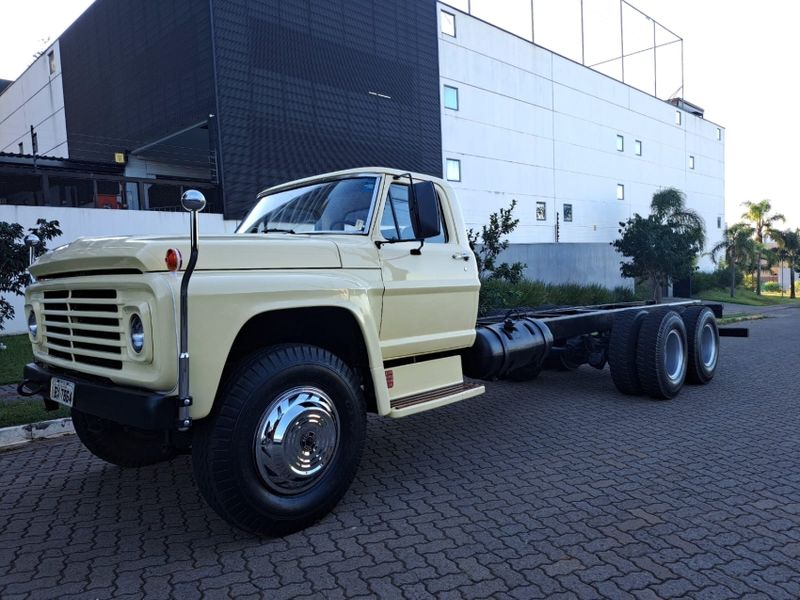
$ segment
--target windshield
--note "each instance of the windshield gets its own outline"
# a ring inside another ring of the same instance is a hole
[[[236,233],[267,233],[271,231],[279,231],[291,233],[309,233],[328,232],[366,234],[370,212],[378,185],[378,177],[355,177],[317,183],[271,194],[263,197],[239,227]]]

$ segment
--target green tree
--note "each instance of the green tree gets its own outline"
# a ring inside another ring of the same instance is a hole
[[[800,269],[800,229],[791,230],[787,230],[781,231],[774,231],[773,235],[778,245],[778,257],[787,263],[790,273],[790,296],[792,299],[796,298],[795,281],[795,272]]]
[[[723,233],[723,238],[710,250],[709,254],[714,262],[718,263],[718,258],[721,253],[730,270],[731,279],[730,288],[730,296],[735,298],[736,278],[737,267],[746,270],[753,262],[757,254],[755,242],[753,238],[754,228],[745,223],[737,223],[729,227],[726,227]]]
[[[684,193],[674,188],[667,188],[654,194],[651,204],[651,214],[646,217],[636,214],[625,222],[620,222],[620,238],[612,243],[616,250],[631,261],[621,261],[621,274],[625,277],[648,279],[652,284],[654,301],[661,302],[663,287],[672,280],[688,276],[694,269],[698,255],[705,242],[705,231],[703,219],[694,211],[686,207]]]
[[[755,240],[757,244],[757,250],[756,271],[757,273],[755,290],[757,295],[761,295],[761,283],[762,261],[767,258],[764,243],[764,235],[772,237],[776,230],[775,226],[778,222],[785,223],[785,217],[781,214],[769,214],[772,208],[770,200],[765,199],[758,202],[751,202],[749,201],[742,203],[746,210],[741,217],[753,224]]]
[[[519,282],[522,278],[526,265],[521,262],[510,263],[504,262],[497,264],[498,256],[509,247],[509,242],[506,238],[517,226],[520,220],[513,217],[513,212],[516,206],[515,198],[507,209],[501,208],[498,213],[491,213],[488,225],[483,225],[480,232],[469,229],[467,235],[469,244],[475,256],[479,274],[482,279],[492,279],[503,280],[513,283]]]
[[[24,242],[26,232],[21,225],[14,223],[0,222],[0,293],[10,293],[16,295],[23,295],[25,287],[30,283],[30,277],[27,271],[29,259],[29,251]],[[58,221],[47,221],[43,219],[38,219],[36,228],[31,228],[27,231],[38,236],[41,242],[36,248],[37,256],[46,250],[46,242],[62,234]],[[0,295],[0,330],[4,330],[4,322],[13,318],[15,313],[12,304]]]

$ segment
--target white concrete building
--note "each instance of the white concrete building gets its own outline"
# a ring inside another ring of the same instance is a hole
[[[69,158],[59,43],[56,41],[43,52],[23,73],[18,79],[0,94],[0,152],[26,154],[34,154],[31,126],[33,127],[37,145],[36,154],[65,158]]]
[[[555,244],[571,249],[541,251],[549,262],[581,262],[582,269],[573,264],[553,265],[540,276],[557,281],[591,281],[616,286],[619,258],[607,244],[618,237],[619,223],[636,213],[647,215],[653,192],[669,186],[684,191],[688,204],[705,219],[708,248],[718,241],[724,226],[724,129],[689,110],[661,100],[445,4],[436,3],[437,24],[429,21],[423,41],[438,55],[442,172],[458,192],[468,227],[479,229],[492,213],[516,200],[520,225],[510,240],[517,244]],[[153,208],[154,188],[176,201],[182,188],[204,178],[208,182],[208,161],[173,163],[166,160],[184,147],[207,154],[211,123],[198,123],[184,130],[170,120],[169,127],[153,137],[171,140],[173,153],[126,155],[116,174],[92,175],[93,181],[74,182],[69,174],[52,173],[36,196],[4,191],[0,177],[0,220],[32,226],[38,217],[60,220],[65,233],[56,243],[66,243],[80,236],[175,233],[187,231],[184,214],[134,209]],[[63,158],[79,165],[82,145],[87,146],[87,133],[74,136],[71,155],[67,131],[78,109],[92,104],[82,97],[65,108],[64,80],[73,88],[90,89],[66,72],[62,77],[61,47],[69,71],[68,33],[52,44],[17,80],[0,93],[0,155],[33,154],[31,125],[37,138],[37,155]],[[110,162],[115,152],[133,148],[106,138],[107,130],[92,131],[92,141]],[[204,216],[203,233],[233,231],[236,221],[218,214]],[[110,8],[131,9],[125,1],[98,0],[90,11]],[[80,56],[82,78],[95,71],[95,54]],[[429,80],[431,123],[436,117],[435,68]],[[190,98],[213,85],[200,77],[185,95]],[[248,129],[237,132],[235,150],[242,149],[254,134]],[[134,121],[147,121],[151,118],[132,109],[123,113]],[[116,63],[107,60],[103,68],[119,75]],[[699,265],[706,271],[714,266],[705,256]],[[7,331],[24,330],[19,318]],[[319,93],[320,102],[334,104],[325,93]],[[434,172],[439,148],[430,154]],[[319,152],[317,145],[307,144],[306,152]],[[432,15],[432,8],[425,4],[423,13]],[[99,206],[129,210],[96,210]],[[246,205],[247,193],[236,199]],[[426,130],[438,142],[435,130]],[[392,101],[389,93],[380,102]]]
[[[487,222],[487,216],[517,199],[520,224],[511,241],[518,243],[552,243],[610,242],[618,237],[619,223],[636,213],[647,215],[653,192],[672,186],[685,192],[688,206],[698,211],[705,220],[709,248],[720,238],[724,224],[724,128],[444,4],[439,3],[439,61],[442,90],[442,130],[444,171],[459,194],[468,226],[477,227]],[[711,268],[710,260],[703,258],[701,268]],[[556,236],[556,214],[560,220],[558,240]]]

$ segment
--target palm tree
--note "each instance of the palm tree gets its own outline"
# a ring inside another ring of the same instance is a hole
[[[683,192],[675,188],[669,187],[654,193],[651,203],[651,215],[656,218],[658,222],[669,227],[674,233],[682,236],[682,240],[689,240],[692,246],[696,247],[699,252],[705,244],[705,224],[703,218],[693,209],[686,207],[686,198]],[[662,287],[658,282],[654,282],[654,298],[657,304],[662,301]]]
[[[800,229],[789,230],[773,232],[778,246],[778,254],[782,260],[788,261],[790,273],[790,296],[792,299],[796,298],[795,285],[795,272],[800,266]]]
[[[756,294],[761,295],[761,263],[764,251],[763,247],[765,235],[772,236],[776,230],[774,226],[779,222],[785,222],[785,217],[781,214],[776,214],[770,215],[771,208],[771,204],[769,200],[765,199],[755,203],[748,201],[743,203],[747,210],[741,217],[754,225],[754,231],[755,241],[759,244],[757,262]]]
[[[736,267],[749,264],[757,254],[756,245],[753,238],[754,228],[745,223],[741,222],[725,228],[722,240],[711,249],[709,253],[713,261],[717,264],[717,256],[722,252],[729,267],[731,275],[730,296],[735,298],[736,276]]]

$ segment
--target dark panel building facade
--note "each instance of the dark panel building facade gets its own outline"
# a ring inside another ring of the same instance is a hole
[[[97,0],[60,38],[66,120],[70,160],[112,163],[121,151],[130,165],[144,160],[154,172],[168,165],[161,177],[209,183],[218,189],[216,207],[228,218],[239,218],[251,206],[257,191],[274,184],[327,171],[361,166],[380,165],[442,175],[436,4],[430,0],[159,0]]]

